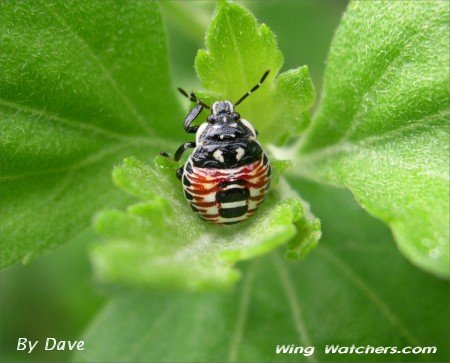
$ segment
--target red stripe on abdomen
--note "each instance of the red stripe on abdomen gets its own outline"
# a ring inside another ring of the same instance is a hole
[[[217,169],[197,168],[191,164],[191,168],[192,172],[186,172],[186,167],[184,176],[189,180],[183,185],[188,201],[203,218],[213,223],[222,224],[233,223],[245,220],[251,216],[264,198],[266,193],[269,181],[269,165],[263,165],[262,160],[256,162],[239,168],[225,170]]]

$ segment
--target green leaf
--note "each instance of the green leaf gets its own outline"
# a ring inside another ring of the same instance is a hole
[[[320,225],[316,219],[310,216],[306,220],[300,200],[285,183],[283,188],[274,187],[256,215],[250,220],[233,226],[221,227],[202,221],[189,207],[183,195],[179,180],[175,176],[177,165],[163,157],[157,157],[154,166],[146,165],[133,158],[126,159],[121,167],[116,167],[113,174],[116,184],[143,201],[128,208],[126,212],[111,210],[103,212],[96,218],[95,229],[105,237],[104,241],[95,245],[90,251],[97,278],[104,282],[137,286],[169,289],[180,288],[191,290],[216,289],[231,286],[241,275],[233,266],[238,260],[249,259],[267,252],[292,239],[291,246],[293,256],[299,250],[308,250],[310,245],[314,245],[320,236]],[[279,178],[275,173],[280,162],[273,162],[275,174],[271,185]],[[302,227],[298,235],[295,224]],[[283,195],[289,193],[288,198]]]
[[[320,223],[308,210],[304,212],[300,198],[283,179],[278,187],[274,186],[280,178],[278,170],[286,168],[288,163],[272,162],[275,172],[272,178],[271,191],[256,217],[238,225],[221,228],[202,221],[189,209],[180,184],[175,175],[178,165],[158,156],[153,167],[131,158],[126,159],[123,165],[114,171],[114,179],[117,185],[143,201],[129,207],[127,211],[111,210],[102,213],[96,218],[95,229],[105,237],[105,241],[94,246],[91,252],[97,278],[102,282],[151,288],[201,290],[229,288],[241,275],[234,267],[237,261],[249,259],[267,252],[282,244],[289,243],[286,255],[291,258],[302,258],[316,245],[320,235]],[[204,70],[204,86],[208,88],[204,101],[211,100],[212,94],[231,95],[236,84],[229,83],[240,78],[242,71],[258,72],[258,80],[263,73],[262,63],[251,64],[249,60],[259,54],[273,60],[267,63],[275,75],[281,65],[281,53],[277,50],[274,36],[266,26],[257,27],[255,18],[243,7],[227,2],[220,2],[207,37],[208,52],[200,52],[195,63],[200,74]],[[301,119],[312,101],[314,91],[306,68],[301,68],[281,75],[276,88],[268,87],[260,94],[270,101],[276,100],[294,108],[293,118]],[[231,59],[229,65],[221,54],[227,54],[232,51],[240,54],[237,61],[246,64],[242,70],[233,69],[236,59]],[[238,26],[246,36],[243,40],[234,30]],[[230,71],[230,77],[222,78],[223,74],[218,71],[225,67],[224,72]],[[294,123],[288,122],[285,128],[299,127]],[[252,86],[247,85],[240,95]],[[273,133],[267,133],[267,138],[273,137]],[[247,83],[241,79],[240,84]],[[297,96],[303,91],[302,97]]]
[[[306,66],[282,74],[276,79],[283,62],[283,56],[277,47],[275,35],[265,24],[258,25],[253,15],[243,7],[234,3],[222,1],[218,4],[214,18],[207,32],[206,39],[207,50],[199,50],[195,62],[197,73],[203,86],[218,99],[228,99],[235,102],[256,84],[266,70],[270,70],[270,74],[262,86],[239,106],[238,110],[242,117],[250,121],[259,131],[259,138],[264,142],[281,143],[295,136],[307,126],[309,119],[307,111],[312,105],[315,95],[313,86]],[[278,133],[272,133],[275,126]],[[211,100],[209,96],[205,99]]]
[[[1,158],[2,173],[1,182],[3,208],[1,228],[1,242],[0,265],[6,266],[50,249],[68,240],[87,227],[93,213],[98,209],[124,204],[124,195],[111,184],[110,173],[113,164],[132,154],[147,156],[174,145],[164,138],[171,135],[181,136],[182,128],[172,128],[174,118],[183,119],[169,84],[164,33],[157,6],[151,1],[130,1],[118,3],[114,1],[93,2],[85,0],[68,4],[56,1],[22,2],[5,1],[0,6],[2,23],[0,33],[1,44],[0,105],[2,109]]]
[[[449,276],[449,155],[448,134],[449,103],[449,8],[446,2],[429,2],[400,1],[396,2],[355,2],[351,3],[335,36],[328,59],[322,101],[312,124],[300,144],[295,173],[313,179],[348,187],[365,209],[388,224],[393,230],[399,249],[416,265],[439,276]]]
[[[25,266],[17,265],[0,271],[1,290],[0,297],[0,318],[2,322],[2,337],[0,341],[1,362],[22,362],[26,361],[45,362],[69,362],[72,351],[45,350],[42,345],[51,333],[51,337],[71,337],[75,340],[78,335],[106,303],[106,296],[102,296],[92,285],[92,275],[86,251],[89,242],[96,237],[90,229],[63,245],[52,253],[32,261]],[[39,340],[38,349],[33,350],[32,357],[26,357],[23,351],[17,350],[17,341],[25,329],[34,340]]]
[[[448,340],[449,319],[448,302],[448,284],[415,268],[397,252],[388,229],[357,206],[352,197],[346,192],[312,184],[296,183],[296,187],[316,206],[315,211],[321,218],[324,228],[324,239],[303,263],[284,263],[277,253],[245,264],[245,278],[238,288],[226,294],[176,294],[172,293],[128,294],[112,299],[87,329],[83,337],[87,348],[75,355],[75,361],[191,362],[320,361],[416,361],[433,362],[446,361],[449,353]],[[437,354],[370,354],[326,355],[323,348],[328,344],[347,346],[396,346],[400,348],[408,346],[437,346]],[[315,354],[306,358],[300,354],[275,354],[276,347],[283,344],[290,345],[315,346]]]

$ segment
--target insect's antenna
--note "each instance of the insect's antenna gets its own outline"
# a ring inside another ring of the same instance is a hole
[[[210,109],[210,106],[209,106],[197,98],[197,97],[194,92],[190,92],[190,94],[189,94],[184,90],[181,88],[177,88],[178,91],[187,98],[191,101],[201,105],[205,108]]]
[[[240,98],[234,105],[235,106],[237,106],[243,101],[252,93],[258,89],[262,84],[268,75],[270,71],[271,70],[267,70],[263,75],[261,79],[258,84],[257,84],[249,91]]]

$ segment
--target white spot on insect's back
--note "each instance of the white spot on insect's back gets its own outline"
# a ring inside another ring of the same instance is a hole
[[[212,108],[214,116],[216,113],[217,115],[217,110],[218,102],[214,102]]]
[[[227,120],[225,116],[222,118],[223,123],[224,121],[224,124]]]
[[[213,156],[216,160],[222,163],[224,162],[224,159],[222,151],[219,149],[218,149],[214,151]]]
[[[237,150],[236,148],[236,160],[238,161],[242,159],[242,158],[245,154],[245,150],[241,147],[240,146]]]
[[[202,144],[199,140],[199,139],[201,135],[205,130],[208,125],[208,123],[204,122],[206,123],[201,124],[196,133],[196,146],[202,146]]]
[[[254,137],[255,139],[256,137],[256,132],[254,128],[250,122],[244,119],[241,119],[242,124],[250,130]]]

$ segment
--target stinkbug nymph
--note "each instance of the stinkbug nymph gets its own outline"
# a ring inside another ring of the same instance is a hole
[[[258,133],[248,120],[242,119],[234,109],[253,92],[259,88],[269,73],[268,69],[263,75],[259,83],[254,86],[235,103],[227,100],[213,102],[212,108],[200,100],[192,91],[189,95],[182,89],[177,89],[191,101],[196,102],[196,106],[189,112],[184,122],[184,128],[186,132],[196,134],[195,142],[187,142],[180,146],[175,153],[173,159],[178,162],[184,152],[189,148],[194,148],[193,152],[189,157],[183,167],[177,170],[177,176],[182,182],[184,194],[192,209],[203,219],[209,222],[221,225],[238,223],[247,219],[253,215],[264,199],[269,187],[271,171],[268,159],[256,138]],[[190,126],[204,108],[212,110],[207,120],[199,126]],[[160,152],[163,156],[170,157],[166,152]]]

